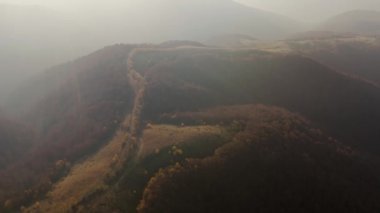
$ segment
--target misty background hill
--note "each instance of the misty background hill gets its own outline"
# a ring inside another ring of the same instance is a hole
[[[48,67],[73,59],[92,50],[95,45],[87,45],[90,39],[85,38],[82,33],[86,30],[73,20],[69,19],[59,12],[49,9],[37,6],[24,6],[6,5],[0,6],[0,69],[1,76],[0,81],[0,102],[6,98],[12,90],[18,87],[25,80],[29,78],[34,74],[42,71]],[[84,30],[82,32],[78,29]]]
[[[254,39],[261,40],[272,40],[283,39],[303,31],[313,29],[327,31],[374,34],[379,32],[380,22],[379,12],[364,10],[348,12],[329,19],[321,24],[312,24],[294,20],[285,16],[246,6],[231,0],[184,1],[162,0],[153,2],[145,0],[141,1],[132,0],[124,7],[95,11],[83,9],[75,12],[67,10],[58,10],[40,6],[15,5],[11,4],[0,4],[0,70],[2,77],[0,81],[0,105],[17,88],[26,80],[35,74],[55,65],[74,59],[108,45],[118,43],[139,43],[162,42],[168,40],[186,40],[203,41],[209,44],[221,44],[218,39],[226,39],[226,35],[241,35],[251,37],[252,39],[238,39],[228,38],[231,44],[242,46]]]
[[[220,34],[236,33],[247,34],[259,39],[278,39],[300,30],[301,24],[286,17],[241,5],[235,2],[227,0],[221,1],[212,0],[204,1],[184,1],[163,0],[159,1],[139,1],[127,8],[122,8],[111,13],[92,13],[88,11],[80,15],[62,11],[58,11],[38,6],[24,6],[0,4],[0,70],[2,77],[0,81],[0,102],[6,99],[8,95],[24,81],[34,74],[54,65],[73,59],[107,45],[117,43],[152,42],[160,42],[173,39],[181,39],[202,41]]]
[[[350,33],[365,34],[380,34],[380,12],[372,10],[352,10],[354,11],[349,11],[338,15],[329,19],[320,25],[318,29],[338,32]]]

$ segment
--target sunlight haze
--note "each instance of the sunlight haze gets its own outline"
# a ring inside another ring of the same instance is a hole
[[[337,14],[351,10],[365,9],[376,10],[380,10],[380,1],[376,0],[330,0],[326,1],[316,0],[235,0],[238,2],[254,7],[285,15],[296,19],[302,21],[321,21]]]
[[[334,0],[330,1],[310,0],[235,0],[235,1],[252,7],[285,15],[300,21],[312,22],[321,21],[342,12],[359,9],[374,10],[380,10],[380,1],[376,0]],[[84,0],[1,0],[0,3],[26,5],[38,5],[61,10],[65,10],[77,12],[80,11],[94,11],[117,10],[124,8],[132,8],[141,6],[144,1],[132,0]]]

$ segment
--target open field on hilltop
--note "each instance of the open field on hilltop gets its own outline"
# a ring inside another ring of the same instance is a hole
[[[207,125],[197,126],[181,127],[169,125],[152,125],[144,131],[141,141],[140,149],[139,153],[139,157],[143,158],[165,147],[172,145],[176,145],[187,142],[193,138],[198,137],[217,136],[222,134],[224,128],[217,126],[209,126]]]

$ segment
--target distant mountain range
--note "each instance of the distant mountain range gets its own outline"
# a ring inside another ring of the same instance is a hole
[[[348,33],[367,34],[380,34],[380,11],[362,10],[353,10],[355,11],[350,11],[336,16],[331,18],[320,25],[317,29],[331,31]]]
[[[204,39],[222,34],[247,34],[259,39],[278,39],[290,34],[295,31],[301,30],[301,24],[289,18],[269,12],[245,6],[230,0],[212,0],[202,1],[198,0],[192,1],[167,1],[157,2],[157,10],[151,14],[152,20],[146,23],[154,23],[154,19],[161,17],[160,22],[156,27],[162,26],[163,34],[168,36],[164,39],[174,39],[169,36],[174,36],[178,39],[190,39],[194,40]]]

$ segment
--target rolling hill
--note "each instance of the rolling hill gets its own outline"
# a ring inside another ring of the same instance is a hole
[[[321,131],[310,126],[310,123],[303,118],[279,108],[248,105],[244,106],[222,107],[205,111],[189,112],[185,114],[178,114],[176,119],[189,118],[196,120],[201,119],[208,122],[227,121],[239,116],[242,127],[231,142],[225,144],[218,148],[212,156],[201,159],[191,159],[160,170],[149,181],[145,189],[137,211],[142,213],[153,212],[295,212],[341,212],[355,212],[355,208],[370,212],[379,208],[376,200],[380,196],[377,187],[379,182],[377,169],[358,153],[327,136]]]
[[[380,41],[378,36],[368,36],[333,34],[327,37],[316,36],[293,39],[286,44],[293,50],[324,64],[337,71],[372,83],[376,85],[380,85],[380,73],[378,68],[380,64],[378,59],[380,56]]]
[[[218,47],[229,47],[252,48],[260,50],[288,54],[297,54],[302,55],[320,63],[339,73],[368,82],[379,87],[380,79],[380,73],[378,69],[379,65],[380,47],[379,36],[375,35],[362,35],[351,33],[347,33],[328,31],[307,31],[295,34],[286,39],[279,41],[269,42],[258,40],[222,39],[217,38],[214,43],[210,42],[210,45],[215,45]]]
[[[371,119],[379,115],[375,107],[379,102],[378,88],[371,85],[342,75],[310,59],[301,56],[266,52],[254,50],[226,51],[193,49],[186,50],[174,50],[163,53],[159,51],[149,53],[136,54],[135,65],[146,77],[148,84],[146,93],[144,115],[150,117],[162,113],[173,111],[194,110],[215,105],[232,104],[260,103],[284,107],[292,111],[300,113],[330,130],[334,131],[336,135],[347,137],[352,139],[358,137],[362,145],[376,144],[378,131],[375,126],[376,121]],[[146,67],[146,61],[150,61],[151,68]],[[369,125],[361,128],[365,123]],[[349,122],[355,120],[356,124]],[[160,61],[165,59],[164,64]],[[374,151],[373,146],[370,150]]]
[[[276,14],[245,6],[230,0],[224,0],[220,1],[212,0],[202,1],[198,0],[192,1],[182,1],[164,0],[152,4],[148,8],[154,7],[157,8],[153,13],[148,15],[149,21],[146,23],[154,29],[161,29],[160,35],[166,36],[160,38],[165,40],[178,38],[182,39],[203,40],[212,36],[216,36],[222,34],[245,34],[262,39],[271,39],[280,38],[301,29],[301,24],[288,18]],[[160,16],[160,23],[156,24],[155,20]],[[187,24],[191,21],[191,25]],[[152,25],[153,22],[156,26]]]
[[[32,85],[25,87],[24,94],[19,96],[20,100],[13,103],[14,107],[19,104],[23,107],[15,107],[13,114],[17,114],[20,120],[35,127],[39,140],[33,144],[30,152],[25,155],[19,156],[19,162],[6,171],[6,175],[0,180],[1,184],[7,183],[0,195],[0,199],[4,200],[8,197],[12,197],[12,206],[21,203],[27,203],[39,196],[51,187],[51,183],[59,179],[66,168],[59,165],[67,165],[61,162],[74,162],[95,151],[111,138],[125,118],[126,114],[131,110],[131,103],[133,99],[133,92],[126,75],[125,56],[135,47],[126,45],[117,45],[99,51],[91,55],[78,60],[55,68],[40,77],[40,81],[32,81]]]
[[[320,63],[298,54],[251,49],[213,48],[194,42],[184,41],[174,41],[156,45],[116,45],[108,47],[74,61],[58,66],[39,76],[18,92],[18,96],[8,106],[21,121],[32,125],[36,128],[39,141],[33,144],[30,152],[20,157],[20,161],[12,166],[0,180],[3,190],[0,199],[4,204],[0,210],[10,212],[21,208],[23,212],[50,212],[57,209],[61,212],[84,212],[88,211],[113,212],[150,212],[156,210],[178,209],[159,199],[168,197],[168,203],[177,202],[182,205],[184,200],[198,192],[204,197],[210,196],[210,191],[217,191],[226,200],[220,208],[227,210],[235,206],[246,207],[248,197],[254,197],[258,204],[250,207],[256,210],[262,208],[275,210],[277,206],[290,210],[304,202],[303,210],[325,210],[329,207],[337,211],[349,209],[376,209],[377,187],[379,183],[377,167],[380,150],[379,138],[380,100],[380,89],[363,81],[340,74]],[[225,186],[235,192],[247,190],[240,201],[233,200],[234,193],[228,194]],[[197,200],[191,200],[192,208],[212,208]],[[172,188],[187,190],[173,197],[169,192]],[[284,189],[288,194],[286,205],[282,202]],[[305,197],[315,200],[316,205],[306,202]],[[209,190],[201,183],[208,183],[214,188]],[[321,190],[307,186],[323,186]],[[343,193],[348,195],[342,199],[339,195]],[[210,199],[219,204],[219,199]],[[349,208],[343,203],[350,203]],[[219,174],[220,179],[213,174]]]

